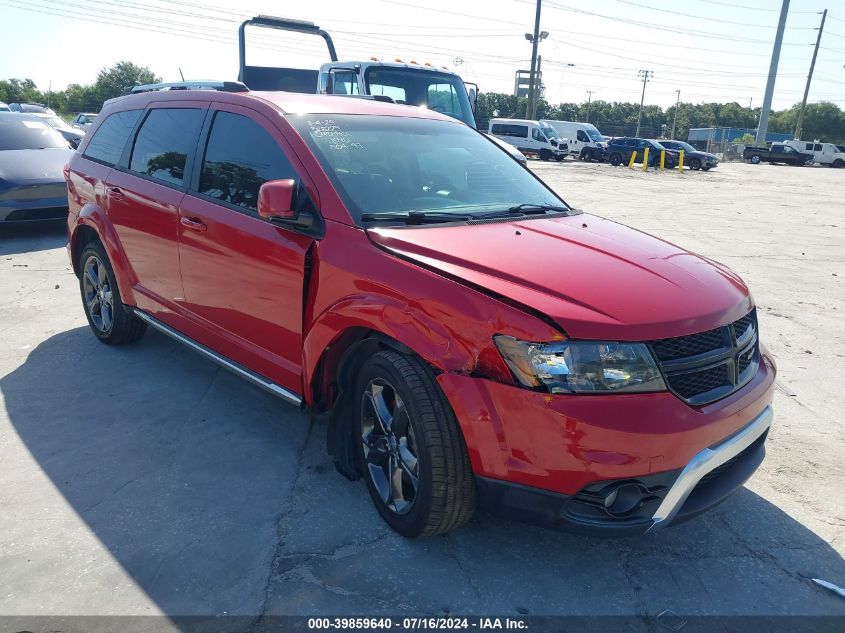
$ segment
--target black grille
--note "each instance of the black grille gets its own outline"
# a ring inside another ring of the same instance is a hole
[[[754,309],[744,317],[726,326],[686,336],[657,340],[649,343],[659,364],[670,390],[690,404],[699,405],[715,401],[734,392],[753,378],[759,359],[756,314]]]
[[[712,330],[687,336],[659,340],[652,343],[652,347],[658,360],[670,360],[692,356],[716,350],[726,346],[722,328]]]
[[[692,398],[697,395],[705,393],[731,384],[731,378],[727,364],[722,364],[705,370],[701,370],[673,376],[670,380],[672,388],[684,399]]]

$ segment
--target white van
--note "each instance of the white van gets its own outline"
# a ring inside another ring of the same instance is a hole
[[[541,123],[548,124],[556,130],[556,136],[568,139],[569,153],[583,160],[601,160],[607,145],[607,140],[594,125],[587,123],[543,119]]]
[[[845,154],[835,145],[831,143],[808,142],[796,140],[786,141],[782,143],[800,152],[814,155],[814,163],[835,167],[845,167]]]
[[[535,120],[494,118],[490,120],[488,131],[490,135],[514,146],[523,153],[536,154],[543,160],[555,159],[561,161],[570,153],[565,139],[556,138],[554,129]]]

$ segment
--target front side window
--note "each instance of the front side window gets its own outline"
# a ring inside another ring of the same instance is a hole
[[[586,133],[582,130],[578,130],[577,133],[577,140],[581,142],[589,142],[589,139]]]
[[[532,138],[537,141],[543,142],[545,139],[539,130],[533,127],[532,132]]]
[[[405,117],[348,115],[301,115],[288,118],[308,144],[337,189],[356,223],[361,224],[364,213],[385,213],[433,212],[462,216],[505,211],[519,204],[566,206],[551,190],[485,136],[466,126],[446,121]],[[397,155],[395,147],[403,147],[401,155]]]
[[[212,198],[256,212],[259,189],[268,180],[297,179],[297,174],[278,144],[262,126],[247,117],[221,111],[216,114],[209,137],[201,170],[199,192]]]
[[[344,71],[342,72],[336,72],[332,73],[333,77],[333,94],[354,95],[358,95],[359,91],[357,77],[356,73],[349,71]]]
[[[142,110],[129,110],[109,115],[97,130],[86,148],[84,156],[110,166],[116,165],[122,156],[126,143],[141,114]]]
[[[185,177],[185,168],[188,156],[195,148],[204,114],[204,110],[184,108],[162,108],[151,110],[138,133],[132,153],[130,164],[131,170],[168,184],[182,185]]]

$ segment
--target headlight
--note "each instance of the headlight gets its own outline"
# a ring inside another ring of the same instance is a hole
[[[504,359],[521,385],[554,393],[637,392],[649,392],[666,390],[666,386],[651,354],[643,343],[571,341],[540,343],[521,341],[509,336],[498,335],[494,339]]]

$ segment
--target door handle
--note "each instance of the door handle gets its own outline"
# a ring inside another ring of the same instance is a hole
[[[109,197],[120,200],[125,198],[125,194],[121,190],[120,188],[116,187],[108,187],[108,193]]]
[[[180,223],[187,228],[194,231],[199,232],[203,232],[207,230],[207,225],[201,221],[195,218],[182,217],[180,220]]]

